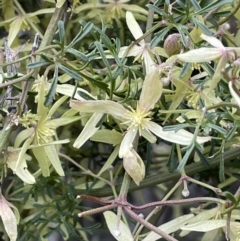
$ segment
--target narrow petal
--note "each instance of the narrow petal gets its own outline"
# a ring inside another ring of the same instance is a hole
[[[108,100],[88,101],[79,101],[73,100],[71,101],[70,102],[70,107],[77,110],[81,112],[90,113],[99,113],[104,114],[104,113],[113,115],[114,116],[119,117],[123,117],[127,111],[124,107],[116,102]]]
[[[50,170],[49,168],[50,162],[43,148],[44,147],[36,147],[32,149],[32,151],[34,155],[37,160],[41,170],[43,176],[46,177],[50,176]]]
[[[142,47],[140,46],[135,45],[127,52],[126,56],[137,56],[142,53]],[[121,58],[125,55],[125,53],[129,47],[130,46],[123,46],[125,47],[121,47],[119,53],[118,52],[118,57]],[[114,58],[113,56],[112,58]]]
[[[218,48],[207,48],[203,47],[205,48],[194,49],[182,54],[177,55],[177,58],[182,61],[193,63],[208,62],[212,60],[216,59],[222,56],[222,50]]]
[[[26,159],[24,159],[19,165],[15,172],[16,175],[23,181],[28,184],[33,184],[35,183],[35,179],[33,175],[28,171],[27,166]],[[18,158],[19,152],[21,151],[14,151],[13,149],[9,149],[7,152],[7,163],[8,167],[10,167],[13,171],[15,167],[16,166],[16,162]]]
[[[149,74],[157,69],[156,64],[153,60],[148,50],[144,50],[143,54],[142,55],[146,69],[146,74]]]
[[[125,135],[120,146],[119,155],[120,158],[123,158],[126,154],[127,153],[131,150],[133,146],[133,142],[135,138],[138,131],[137,130],[129,129]]]
[[[46,154],[50,162],[56,171],[59,175],[59,176],[63,176],[65,175],[62,167],[61,162],[59,158],[59,156],[57,152],[56,146],[52,145],[48,146],[43,147],[44,151]]]
[[[147,74],[143,83],[142,89],[139,101],[139,107],[147,112],[154,107],[155,103],[158,101],[161,96],[163,87],[162,88],[162,83],[159,78],[159,74],[157,70],[155,70],[148,75]]]
[[[75,141],[73,145],[75,148],[79,148],[92,136],[96,133],[99,128],[100,127],[96,128],[96,126],[102,117],[102,114],[100,113],[95,113],[97,114],[93,114],[92,116],[84,127],[84,128],[78,137]]]
[[[237,105],[240,107],[240,94],[238,89],[237,89],[235,84],[231,81],[230,80],[228,84],[230,92]]]
[[[206,34],[201,34],[200,36],[201,38],[209,43],[216,48],[225,48],[220,40],[219,41],[216,37],[205,35]]]
[[[176,132],[172,131],[163,131],[163,128],[159,125],[155,123],[150,121],[149,123],[150,127],[149,130],[159,137],[166,141],[186,146],[190,145],[192,143],[194,135],[191,133],[182,129]],[[211,137],[200,137],[198,136],[196,140],[199,144],[202,144],[211,140]]]
[[[0,194],[0,215],[5,229],[7,234],[9,237],[11,241],[16,241],[17,237],[17,221],[16,217],[13,212],[9,206],[8,202],[7,201],[1,193]]]
[[[133,12],[127,11],[126,13],[126,17],[127,25],[132,34],[136,40],[142,36],[143,34],[143,33],[139,25],[136,21],[132,13]],[[143,40],[139,43],[143,43],[145,41]]]
[[[64,95],[70,97],[72,97],[75,99],[79,100],[83,100],[85,99],[81,97],[78,93],[79,92],[81,92],[88,96],[89,96],[94,99],[96,98],[90,94],[90,93],[83,89],[79,87],[78,86],[76,90],[75,91],[75,86],[68,84],[60,84],[62,85],[57,85],[57,87],[56,92]],[[73,96],[74,92],[75,93],[74,98]]]

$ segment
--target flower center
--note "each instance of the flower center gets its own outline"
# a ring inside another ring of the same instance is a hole
[[[129,126],[128,129],[130,129],[134,130],[138,129],[140,135],[142,134],[142,130],[144,129],[148,129],[149,127],[148,123],[151,118],[146,118],[152,113],[150,112],[146,112],[140,108],[138,104],[136,110],[132,109],[132,107],[128,107],[132,110],[130,111],[128,111],[125,116],[128,120],[122,123],[123,124],[125,124]]]

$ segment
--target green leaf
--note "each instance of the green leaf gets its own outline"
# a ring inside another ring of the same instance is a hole
[[[195,12],[195,15],[200,15],[204,13],[207,13],[214,9],[217,9],[223,5],[228,3],[232,3],[232,0],[220,0],[222,1],[216,0],[218,1],[212,2],[208,5],[197,12]]]
[[[200,6],[196,0],[191,0],[191,2],[193,6],[196,11],[200,11],[201,9],[201,7]]]
[[[63,48],[64,45],[64,38],[65,36],[64,23],[63,21],[59,21],[58,24],[59,38],[60,43]]]
[[[92,29],[94,25],[92,24],[94,23],[87,23],[84,27],[82,31],[80,31],[72,41],[67,47],[68,48],[70,48],[85,37]],[[80,21],[79,23],[81,23]]]
[[[198,155],[200,158],[200,159],[203,163],[203,164],[209,168],[211,167],[207,159],[197,147],[195,147],[195,150]]]
[[[183,170],[188,160],[188,159],[192,152],[194,148],[194,144],[190,145],[192,146],[189,146],[185,154],[184,155],[184,156],[180,162],[177,168],[177,171],[180,172]]]
[[[75,79],[79,81],[82,81],[83,79],[77,72],[76,74],[76,70],[73,70],[63,65],[59,64],[58,63],[58,67],[70,76]]]
[[[40,61],[38,62],[31,63],[27,65],[27,69],[33,69],[48,65],[49,65],[52,63],[48,61]]]
[[[110,75],[111,75],[111,68],[108,61],[106,57],[106,54],[105,54],[101,44],[100,42],[96,41],[95,44],[99,52],[99,54],[100,54],[103,61],[108,70]]]
[[[176,28],[178,29],[180,36],[181,34],[181,39],[183,44],[185,48],[188,48],[189,44],[187,39],[184,33],[183,29],[186,29],[186,27],[182,25],[177,25]]]
[[[231,201],[235,204],[237,204],[237,201],[234,195],[231,193],[227,191],[226,192],[225,190],[224,195],[227,199]]]
[[[71,48],[67,48],[66,52],[69,53],[70,53],[77,57],[78,58],[79,58],[84,62],[88,62],[89,60],[87,56],[79,51],[75,49]]]
[[[109,230],[115,239],[119,241],[133,241],[133,238],[129,229],[120,219],[119,226],[119,228],[117,231],[116,229],[118,221],[118,218],[116,214],[111,211],[106,211],[103,213]],[[120,235],[119,233],[120,231]]]
[[[188,73],[190,68],[191,68],[192,64],[188,62],[185,62],[182,69],[180,74],[180,78],[184,78],[187,74]]]
[[[197,19],[193,17],[192,16],[192,20],[195,25],[196,26],[201,28],[206,34],[207,35],[212,36],[212,32],[206,27],[207,26],[203,24],[199,21],[197,20],[199,19]]]
[[[194,216],[193,214],[187,214],[174,219],[170,221],[165,223],[165,224],[159,226],[158,229],[159,229],[165,233],[168,234],[172,233],[178,230],[184,225],[190,221]],[[161,236],[152,231],[141,241],[155,241],[161,239]]]
[[[159,42],[163,41],[165,37],[165,36],[169,31],[171,28],[172,27],[168,27],[164,28],[157,33],[157,36],[156,34],[150,43],[150,49],[151,49],[157,46]]]
[[[169,173],[173,173],[175,169],[176,164],[175,163],[175,152],[176,144],[173,143],[172,145],[170,154],[168,160],[167,165]]]
[[[51,86],[46,96],[44,103],[45,106],[47,107],[51,105],[54,99],[56,93],[56,89],[58,81],[58,67],[59,66],[55,65],[55,69],[52,84],[51,82]]]

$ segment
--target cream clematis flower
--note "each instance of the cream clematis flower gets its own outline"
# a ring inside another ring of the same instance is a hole
[[[75,141],[73,145],[74,147],[79,148],[94,134],[95,134],[100,127],[96,127],[104,114],[109,114],[120,121],[122,126],[127,126],[127,130],[120,145],[119,153],[119,157],[123,159],[124,166],[126,170],[137,184],[142,180],[145,174],[145,170],[143,171],[144,164],[138,154],[133,150],[133,142],[138,134],[148,140],[149,142],[154,143],[156,139],[155,135],[163,139],[164,140],[186,146],[192,143],[193,138],[193,134],[184,130],[179,130],[178,132],[170,131],[163,131],[163,128],[159,125],[151,121],[151,110],[162,94],[162,84],[158,77],[158,72],[156,69],[146,76],[143,85],[141,94],[135,110],[130,106],[128,110],[122,105],[116,102],[109,100],[98,100],[94,101],[90,100],[82,101],[72,100],[69,105],[74,109],[84,113],[93,113],[92,117],[89,120],[81,133]],[[197,137],[196,141],[201,144],[210,140],[210,137]],[[133,174],[132,170],[137,170],[137,166],[141,171],[141,176]],[[132,167],[129,171],[129,165]]]
[[[208,61],[220,59],[219,60],[217,67],[213,76],[212,77],[208,91],[210,92],[215,88],[217,84],[220,80],[222,76],[221,71],[225,68],[227,61],[234,61],[236,57],[236,55],[240,56],[240,48],[238,47],[224,47],[221,41],[217,39],[218,38],[212,36],[208,36],[204,34],[201,34],[201,38],[206,41],[214,47],[209,48],[205,47],[203,47],[198,49],[194,49],[189,51],[188,52],[177,55],[177,58],[182,61],[193,63],[210,62]]]
[[[146,70],[146,74],[148,74],[156,68],[155,63],[153,60],[154,52],[154,50],[150,50],[149,44],[147,42],[146,44],[144,40],[141,40],[138,45],[134,45],[128,52],[129,47],[127,46],[121,47],[119,54],[119,58],[123,57],[126,51],[128,51],[127,54],[126,56],[135,56],[135,60],[133,61],[139,60],[143,60]],[[127,11],[126,14],[126,19],[127,25],[133,36],[136,40],[140,38],[143,34],[143,33],[139,25],[136,21],[132,13],[133,12]]]

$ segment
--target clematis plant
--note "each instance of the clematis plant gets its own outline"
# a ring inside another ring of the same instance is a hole
[[[153,143],[157,140],[154,134],[164,140],[186,146],[190,144],[194,137],[192,133],[184,130],[180,130],[176,132],[172,131],[163,131],[163,128],[159,125],[151,121],[151,113],[150,111],[154,106],[162,94],[162,83],[159,79],[158,71],[156,69],[146,76],[144,80],[140,97],[135,109],[129,106],[126,109],[122,104],[109,100],[95,100],[97,101],[87,100],[83,101],[71,100],[70,106],[74,109],[84,113],[93,113],[92,117],[88,121],[83,130],[74,143],[74,147],[79,148],[95,133],[96,133],[99,128],[98,124],[104,114],[109,114],[121,122],[121,126],[126,127],[126,131],[120,146],[119,153],[119,157],[123,159],[123,163],[126,170],[137,184],[143,179],[145,174],[143,162],[140,157],[133,148],[135,139],[138,135],[142,136],[150,142]],[[201,137],[197,136],[196,141],[200,144],[209,141],[211,137]],[[139,175],[139,171],[141,170]]]
[[[205,47],[202,47],[198,49],[194,49],[187,52],[186,53],[178,54],[177,57],[179,60],[187,62],[194,63],[208,62],[212,60],[219,60],[217,67],[215,70],[214,74],[211,79],[210,84],[208,91],[210,92],[216,87],[222,76],[221,70],[226,68],[225,67],[228,60],[232,62],[237,58],[235,57],[240,55],[240,48],[238,47],[225,47],[220,40],[219,41],[216,37],[210,36],[208,36],[204,34],[201,34],[201,38],[206,41],[214,47],[209,48]]]

